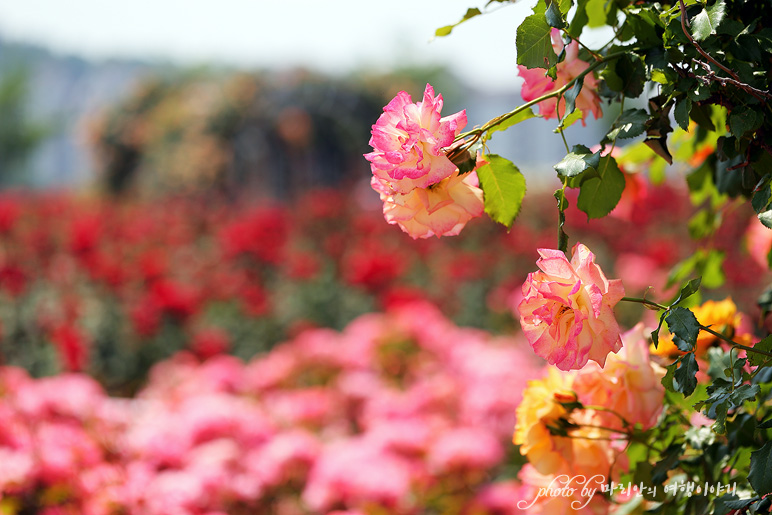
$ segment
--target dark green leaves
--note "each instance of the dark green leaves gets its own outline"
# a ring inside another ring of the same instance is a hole
[[[606,136],[607,140],[612,141],[616,139],[626,139],[635,137],[641,134],[645,131],[645,125],[649,118],[649,116],[644,109],[628,109],[621,113],[615,122],[612,128]]]
[[[551,0],[548,5],[545,14],[545,18],[548,24],[552,27],[556,28],[561,29],[565,27],[565,23],[563,19],[563,15],[560,10],[557,0]]]
[[[763,225],[768,228],[772,229],[772,210],[769,210],[758,214],[758,218]]]
[[[494,154],[483,156],[487,163],[477,169],[477,174],[484,193],[484,200],[485,212],[495,221],[509,228],[519,212],[526,189],[525,178],[519,170],[511,161]]]
[[[772,492],[772,442],[767,441],[762,448],[756,451],[751,454],[750,471],[748,475],[748,479],[755,491],[762,496]]]
[[[625,97],[632,98],[638,97],[643,91],[644,84],[646,80],[646,74],[643,60],[636,53],[630,52],[623,55],[608,65],[601,74],[601,76],[610,90],[614,92],[623,94]]]
[[[449,35],[455,27],[468,20],[483,13],[477,8],[469,8],[463,17],[460,21],[454,24],[441,27],[435,30],[435,37],[443,37]]]
[[[543,68],[548,69],[557,63],[557,56],[552,48],[551,33],[552,27],[548,24],[545,13],[547,8],[544,0],[539,0],[534,9],[534,13],[526,18],[517,29],[516,37],[517,63],[528,68]]]
[[[581,91],[583,84],[583,78],[578,78],[572,87],[564,94],[566,109],[564,116],[567,116],[571,114],[575,111],[575,102],[577,97]]]
[[[759,353],[753,352],[747,352],[748,360],[752,366],[758,366],[762,365],[766,361],[772,359],[772,358]],[[769,353],[772,352],[772,335],[770,335],[755,344],[754,347],[755,349]]]
[[[693,353],[688,353],[681,357],[677,362],[680,361],[680,366],[675,370],[673,375],[675,382],[674,386],[675,390],[682,393],[687,397],[693,393],[697,383],[696,374],[699,369],[697,362]]]
[[[582,173],[587,170],[597,171],[597,168],[600,162],[600,152],[593,153],[586,147],[582,145],[575,145],[570,153],[568,154],[557,164],[554,167],[558,174],[564,177],[573,177]]]
[[[616,206],[620,199],[625,187],[625,175],[620,171],[614,157],[605,156],[600,159],[597,169],[597,175],[582,181],[579,196],[577,200],[577,205],[590,219],[603,217],[609,214]]]
[[[732,111],[729,117],[729,125],[732,133],[736,136],[740,137],[746,133],[757,130],[762,124],[764,120],[764,114],[757,107],[749,106],[740,106]]]
[[[674,116],[675,120],[678,124],[683,130],[688,130],[689,120],[689,114],[691,110],[692,106],[692,101],[688,97],[684,96],[679,101],[676,105],[674,112]]]
[[[691,20],[692,34],[695,40],[700,41],[705,40],[708,36],[716,34],[716,30],[721,22],[724,18],[726,10],[725,4],[723,0],[718,0],[715,4],[707,8],[703,8],[701,12]]]
[[[680,307],[675,307],[670,309],[669,313],[666,318],[670,332],[674,335],[674,344],[682,351],[687,352],[693,350],[699,332],[700,326],[695,316],[690,310]]]
[[[681,289],[677,298],[673,301],[672,305],[676,305],[682,301],[690,297],[699,291],[699,289],[701,282],[701,277],[698,277],[687,282]]]
[[[657,348],[659,332],[662,325],[665,320],[672,312],[677,304],[690,297],[699,291],[702,278],[698,277],[687,282],[681,289],[678,295],[671,305],[672,310],[664,311],[660,317],[657,328],[651,333],[651,337],[656,348]],[[682,325],[689,327],[691,323],[691,318],[687,315],[678,315],[678,319],[675,323],[679,324],[678,320],[684,319],[688,322]],[[689,312],[693,318],[694,317],[693,313]]]
[[[707,388],[708,398],[694,405],[697,410],[705,408],[705,413],[708,417],[716,420],[712,429],[719,434],[726,434],[727,415],[729,411],[739,407],[745,402],[754,400],[760,391],[759,385],[743,384],[743,379],[741,371],[745,360],[738,360],[734,363],[729,363],[729,367],[724,370],[724,377],[714,377],[713,383]],[[724,363],[718,365],[722,367]]]

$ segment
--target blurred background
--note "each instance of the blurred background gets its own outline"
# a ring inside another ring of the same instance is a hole
[[[384,222],[378,195],[369,187],[368,139],[383,106],[401,89],[419,99],[428,81],[445,97],[444,115],[466,108],[471,128],[521,104],[515,52],[515,28],[528,12],[529,4],[503,2],[455,28],[449,37],[433,38],[435,29],[458,22],[470,7],[486,8],[464,0],[374,2],[358,0],[275,2],[138,0],[130,5],[94,0],[33,0],[0,4],[0,356],[5,363],[22,366],[37,376],[75,369],[90,372],[113,392],[133,393],[154,364],[185,348],[205,356],[227,351],[246,359],[313,326],[341,329],[358,315],[412,299],[429,300],[457,323],[505,333],[516,327],[512,299],[536,258],[535,248],[554,246],[556,215],[551,192],[556,183],[552,167],[565,152],[549,121],[533,120],[496,134],[490,148],[515,162],[527,176],[529,194],[517,224],[509,233],[486,220],[475,220],[460,237],[415,241]],[[669,184],[649,185],[644,173],[633,173],[619,208],[610,219],[590,223],[577,211],[570,220],[574,241],[592,242],[602,264],[625,278],[631,288],[665,287],[670,269],[699,245],[688,238],[686,200],[686,192]],[[723,239],[736,263],[731,281],[751,283],[761,267],[734,245],[734,237]],[[568,129],[571,144],[598,142],[609,120],[589,120]],[[732,256],[713,248],[687,269],[715,271],[714,287],[723,285],[722,263]],[[745,212],[727,230],[739,234],[746,228]]]
[[[346,0],[327,2],[253,2],[229,0],[225,3],[140,0],[128,6],[94,0],[78,0],[65,4],[51,0],[8,2],[0,6],[0,147],[0,181],[5,185],[76,187],[96,184],[111,191],[210,186],[281,197],[305,187],[355,181],[367,176],[368,168],[360,154],[366,152],[369,130],[387,101],[401,88],[418,97],[427,81],[446,97],[445,114],[466,108],[472,127],[511,109],[520,101],[515,61],[514,28],[527,13],[528,3],[506,4],[457,27],[450,37],[433,39],[435,29],[459,21],[468,7],[484,7],[468,0],[377,3]],[[547,123],[518,127],[493,139],[493,150],[513,158],[529,176],[538,181],[562,155]],[[574,129],[577,142],[598,140],[591,126],[589,130]]]
[[[528,194],[511,232],[480,216],[458,236],[415,241],[384,220],[381,201],[369,185],[369,132],[388,101],[402,89],[418,100],[428,81],[445,97],[445,116],[466,108],[471,128],[520,105],[514,37],[529,5],[506,2],[454,29],[449,37],[433,39],[434,30],[459,21],[475,0],[302,0],[290,1],[202,0],[25,0],[0,4],[0,514],[286,515],[516,514],[521,486],[515,477],[524,460],[511,442],[516,407],[527,381],[540,375],[544,362],[536,358],[519,330],[517,308],[524,279],[535,267],[537,248],[554,248],[557,240],[553,166],[566,152],[550,121],[529,120],[493,137],[490,149],[514,161],[527,176]],[[605,219],[589,221],[576,207],[576,190],[569,191],[566,232],[592,249],[608,277],[623,279],[627,295],[666,300],[688,276],[701,275],[706,299],[728,299],[719,306],[727,329],[759,318],[755,300],[767,279],[772,233],[759,224],[749,205],[697,218],[682,182],[669,183],[661,160],[645,149],[625,172],[626,190],[616,209]],[[610,121],[589,121],[567,130],[570,143],[596,144]],[[715,150],[683,137],[675,158],[698,168]],[[655,313],[629,302],[615,310],[622,328],[642,321],[656,326]]]

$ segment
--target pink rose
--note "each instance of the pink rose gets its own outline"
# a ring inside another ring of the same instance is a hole
[[[623,429],[621,421],[614,413],[618,414],[631,424],[640,424],[645,431],[655,425],[662,411],[665,391],[661,381],[665,370],[650,361],[647,336],[644,325],[640,323],[622,336],[623,346],[619,353],[610,355],[604,369],[594,363],[590,363],[578,372],[573,384],[573,388],[581,402],[587,406],[602,406],[615,412],[598,412],[604,426]]]
[[[392,189],[398,193],[407,194],[414,188],[426,188],[452,175],[457,168],[444,153],[443,148],[451,146],[454,139],[466,125],[467,121],[465,110],[441,119],[440,114],[443,104],[442,95],[434,96],[434,91],[431,85],[427,84],[422,102],[413,103],[410,95],[402,90],[384,109],[384,112],[373,127],[369,144],[373,147],[374,151],[365,155],[366,159],[371,162],[371,169],[375,177],[390,184]]]
[[[624,289],[620,280],[608,280],[594,260],[594,255],[581,242],[574,245],[571,263],[559,250],[539,249],[540,258],[537,262],[540,271],[530,273],[522,287],[523,299],[518,306],[521,325],[526,337],[536,353],[562,370],[581,369],[590,358],[604,367],[607,353],[618,351],[622,345],[620,330],[613,313],[613,307],[624,295]]]
[[[374,190],[378,191],[384,204],[383,210],[386,220],[391,224],[398,224],[402,230],[415,239],[422,238],[457,235],[471,218],[481,216],[484,210],[483,193],[479,187],[476,173],[472,172],[464,175],[455,174],[427,188],[415,188],[407,193],[397,193],[390,191],[388,185],[376,177],[372,178],[371,183]]]
[[[557,65],[557,79],[553,81],[545,75],[545,70],[540,68],[529,69],[522,65],[518,65],[518,73],[525,81],[521,89],[521,97],[527,102],[535,99],[547,93],[563,86],[583,72],[590,65],[578,58],[579,44],[574,39],[565,49],[565,60]],[[590,73],[584,76],[582,89],[575,101],[576,108],[582,111],[583,118],[581,122],[585,125],[584,119],[591,112],[596,120],[602,116],[601,103],[597,91],[598,84],[594,74]],[[546,119],[558,117],[556,98],[550,98],[539,103],[540,114]],[[556,53],[560,54],[564,46],[558,30],[553,29],[552,33],[553,47]],[[561,98],[560,107],[560,113],[565,114],[565,100]]]

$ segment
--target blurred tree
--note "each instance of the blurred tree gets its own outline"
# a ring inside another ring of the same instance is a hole
[[[26,109],[26,102],[28,90],[28,75],[25,69],[17,68],[0,79],[0,185],[6,186],[17,183],[23,180],[24,169],[27,159],[34,150],[45,138],[50,133],[47,124],[29,121]]]

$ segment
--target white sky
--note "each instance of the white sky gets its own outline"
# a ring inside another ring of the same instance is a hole
[[[493,13],[473,19],[456,28],[451,36],[430,41],[436,28],[459,21],[468,7],[484,8],[484,0],[124,0],[7,0],[0,3],[0,37],[42,44],[56,51],[97,58],[116,57],[137,57],[178,61],[195,64],[217,61],[253,67],[276,67],[302,65],[329,72],[344,72],[360,66],[378,69],[398,64],[447,63],[471,85],[498,90],[513,90],[517,86],[515,59],[515,28],[526,15],[530,1],[506,6]]]

